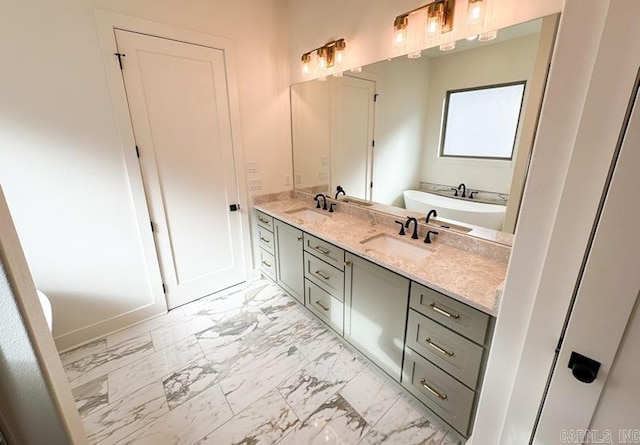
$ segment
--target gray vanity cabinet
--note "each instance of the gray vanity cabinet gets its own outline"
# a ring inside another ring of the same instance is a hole
[[[295,298],[304,305],[304,277],[303,254],[303,232],[300,230],[278,220],[274,220],[274,230],[276,246],[276,283]]]
[[[386,269],[347,252],[346,254],[345,281],[344,337],[370,359],[397,381],[400,382],[401,376],[406,320],[409,298],[409,280]]]
[[[258,237],[259,248],[258,253],[260,263],[259,267],[264,275],[274,280],[276,279],[275,243],[273,229],[274,221],[272,217],[256,210],[257,222],[256,230]]]

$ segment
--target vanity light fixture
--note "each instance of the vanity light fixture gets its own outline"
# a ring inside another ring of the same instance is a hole
[[[426,10],[426,22],[425,37],[427,41],[437,39],[443,33],[451,31],[453,26],[453,17],[455,0],[436,0],[428,4],[402,14],[397,16],[394,21],[394,30],[393,45],[396,53],[402,53],[406,48],[408,37],[408,29],[410,16],[422,11]]]
[[[340,76],[342,72],[341,68],[345,59],[346,42],[344,38],[331,41],[322,46],[303,54],[301,58],[302,64],[302,71],[304,78],[311,74],[311,67],[312,57],[315,52],[317,61],[318,74],[323,77],[330,73],[330,68],[334,68],[332,73],[336,76]]]

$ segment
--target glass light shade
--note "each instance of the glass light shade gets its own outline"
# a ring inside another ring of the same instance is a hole
[[[471,31],[477,32],[483,28],[485,15],[486,1],[484,0],[470,0],[468,7],[467,20],[467,29]]]
[[[354,73],[361,73],[362,71],[362,67],[355,67],[350,70],[350,71]]]
[[[432,40],[439,37],[441,35],[444,18],[444,3],[433,3],[428,6],[427,11],[426,32],[426,36],[427,40]]]
[[[306,54],[302,56],[302,72],[304,78],[308,77],[311,71],[311,56],[308,54]]]
[[[488,41],[493,40],[497,38],[498,32],[497,30],[492,30],[494,31],[490,31],[480,34],[478,38],[479,41],[484,42]]]
[[[408,54],[407,57],[410,59],[416,59],[421,57],[421,51],[416,51]]]
[[[454,41],[450,42],[448,42],[440,45],[439,49],[442,51],[449,51],[455,49],[456,46],[456,42]]]
[[[407,28],[405,27],[406,28],[396,29],[394,31],[394,46],[397,47],[404,47],[406,43],[407,37]]]
[[[327,52],[326,48],[321,48],[317,50],[318,66],[319,70],[325,70],[327,67]]]
[[[428,39],[434,38],[440,35],[442,20],[442,16],[439,12],[438,14],[428,16],[427,20],[427,24],[426,35]]]

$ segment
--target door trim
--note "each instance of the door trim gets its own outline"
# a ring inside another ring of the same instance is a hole
[[[153,234],[150,229],[150,216],[141,171],[136,154],[134,133],[129,111],[124,82],[116,55],[117,49],[114,30],[119,29],[216,49],[223,51],[226,75],[234,162],[242,228],[242,249],[245,259],[246,277],[252,276],[252,254],[251,250],[248,200],[244,170],[244,157],[241,134],[239,103],[233,46],[231,41],[200,32],[128,16],[99,9],[95,9],[94,13],[105,70],[105,74],[111,99],[118,136],[118,141],[121,148],[130,185],[130,196],[134,209],[148,273],[147,277],[150,288],[150,294],[156,303],[128,314],[127,325],[168,311],[162,287],[162,279]],[[111,331],[124,327],[124,323],[120,326],[112,326]],[[126,56],[122,63],[126,65]]]

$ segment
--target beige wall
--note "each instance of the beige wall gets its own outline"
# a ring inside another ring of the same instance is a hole
[[[83,330],[106,320],[117,318],[152,300],[150,286],[126,169],[119,141],[95,24],[94,7],[199,31],[231,40],[234,44],[244,156],[247,161],[258,161],[259,172],[252,176],[262,178],[263,190],[256,193],[285,190],[284,176],[291,174],[288,86],[287,33],[280,0],[216,1],[99,1],[63,0],[52,2],[41,0],[8,0],[3,3],[0,19],[0,46],[4,60],[0,90],[0,179],[36,284],[50,296],[54,313],[54,334],[59,337],[80,330],[76,338],[83,338]]]

